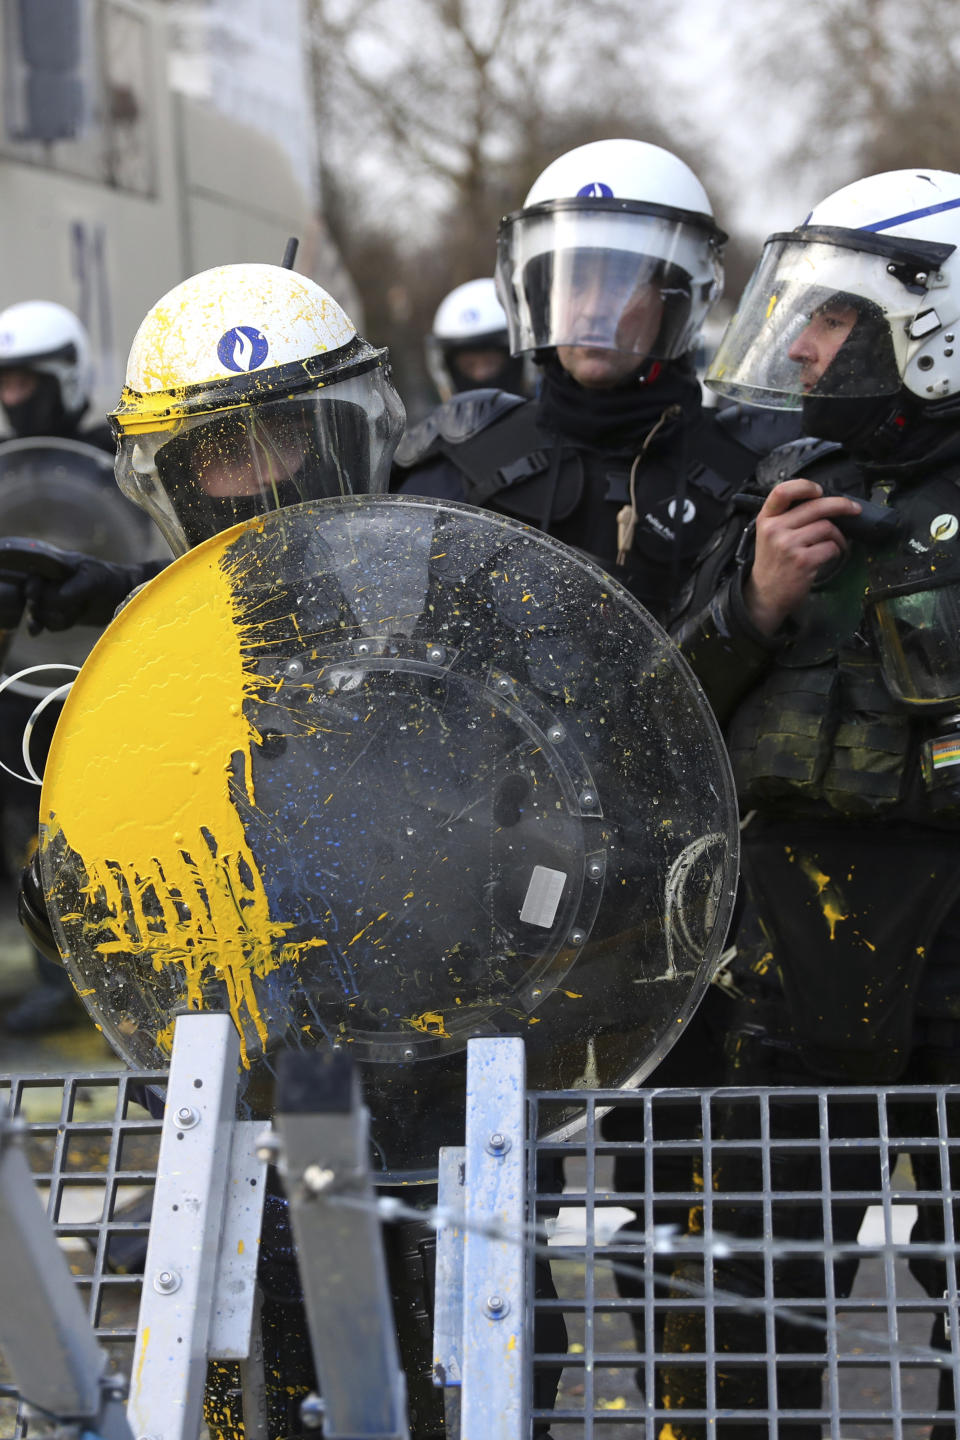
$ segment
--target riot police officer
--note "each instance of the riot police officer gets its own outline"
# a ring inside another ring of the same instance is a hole
[[[107,424],[85,424],[92,396],[93,371],[89,335],[77,316],[60,304],[42,299],[16,303],[0,311],[0,407],[12,433],[17,437],[48,436],[82,440],[113,453],[113,442]]]
[[[390,381],[386,351],[370,347],[331,296],[305,277],[272,265],[240,264],[208,270],[183,282],[153,306],[133,339],[121,401],[110,417],[117,443],[116,477],[121,490],[151,515],[176,556],[240,520],[324,496],[383,491],[387,486],[390,461],[403,424],[403,406]],[[266,1390],[271,1435],[299,1433],[299,1402],[314,1382],[311,1355],[283,1198],[271,1179],[261,1239],[259,1277],[265,1293],[262,1333],[269,1374],[283,1377]],[[232,1434],[237,1405],[231,1366],[212,1366],[206,1405],[208,1426],[212,1434]],[[20,915],[38,944],[53,944],[36,865],[25,876]],[[117,566],[113,593],[108,575],[92,600],[104,608],[146,575]],[[94,581],[105,579],[101,561],[89,573]],[[55,605],[58,587],[50,583],[48,600]]]
[[[735,405],[722,412],[703,408],[694,357],[704,321],[722,291],[724,233],[718,228],[704,185],[682,160],[659,146],[630,138],[585,143],[553,161],[535,181],[521,209],[501,221],[495,279],[508,320],[512,354],[532,358],[540,372],[538,396],[526,401],[497,389],[455,396],[406,435],[397,451],[394,487],[404,492],[463,500],[517,517],[588,553],[662,622],[698,555],[713,543],[737,490],[770,447],[799,433],[796,421]],[[658,1084],[718,1084],[722,1064],[717,1037],[727,999],[714,986],[656,1074]],[[689,1187],[689,1157],[676,1150],[657,1167],[660,1191]],[[622,1191],[645,1191],[643,1157],[636,1154],[616,1160],[615,1184]],[[608,1138],[638,1140],[636,1109],[614,1109],[603,1124]],[[694,1139],[699,1133],[699,1107],[674,1109],[669,1140]],[[657,1200],[654,1219],[661,1224],[683,1224],[687,1209]],[[642,1294],[644,1281],[625,1275],[618,1280],[623,1295]],[[650,1216],[627,1226],[643,1228]]]
[[[825,199],[798,230],[772,236],[707,378],[721,394],[800,411],[813,440],[779,449],[760,468],[743,510],[688,586],[677,635],[726,729],[742,810],[754,813],[743,834],[743,877],[764,932],[757,942],[741,935],[734,978],[741,996],[730,1026],[728,1080],[733,1084],[942,1083],[960,1079],[960,791],[955,763],[960,727],[960,576],[958,467],[960,463],[960,174],[901,170],[860,180]],[[762,1234],[762,1202],[723,1205],[721,1192],[761,1190],[760,1168],[745,1156],[730,1158],[714,1172],[715,1226],[748,1236]],[[719,1405],[755,1408],[767,1402],[764,1368],[731,1361],[718,1378]],[[779,1407],[815,1409],[820,1405],[821,1365],[792,1363],[777,1373]],[[822,1268],[802,1259],[774,1261],[778,1296],[823,1297]],[[717,1349],[764,1349],[763,1321],[747,1311],[718,1319]],[[779,1209],[778,1239],[816,1240],[824,1233],[821,1201]],[[683,1424],[682,1405],[703,1403],[688,1369],[668,1381],[674,1434],[702,1435],[703,1422]],[[716,1284],[751,1295],[764,1291],[757,1255],[716,1267]],[[842,1160],[842,1189],[878,1188],[877,1155],[853,1149]],[[777,1323],[778,1351],[823,1350],[822,1331]],[[809,1133],[810,1107],[774,1107],[779,1138]],[[784,1189],[813,1189],[810,1154],[800,1154],[777,1175]],[[850,1203],[832,1214],[834,1241],[855,1241],[864,1206]],[[911,1265],[931,1296],[945,1292],[945,1264],[933,1257]],[[911,1156],[919,1188],[940,1189],[939,1159],[927,1151]],[[943,1210],[920,1205],[918,1238],[943,1243]],[[690,1315],[668,1323],[669,1350],[699,1345]],[[857,1264],[846,1260],[833,1266],[836,1294],[849,1294]],[[795,1440],[820,1435],[819,1423],[798,1420],[778,1426]],[[855,1137],[863,1114],[839,1108],[834,1122]],[[930,1116],[909,1112],[906,1133],[925,1134]],[[953,1405],[952,1376],[943,1368],[939,1404]],[[740,1135],[735,1111],[726,1117],[725,1139]],[[942,1315],[935,1324],[933,1346],[945,1349]],[[937,1438],[955,1434],[953,1419],[934,1428]]]
[[[521,209],[502,220],[495,279],[507,318],[512,355],[534,357],[541,374],[538,398],[527,401],[501,390],[472,390],[454,397],[406,435],[397,452],[395,490],[488,506],[522,519],[593,555],[660,619],[668,612],[678,584],[725,516],[731,496],[770,445],[736,407],[724,416],[704,412],[692,357],[705,316],[722,291],[722,255],[724,240],[701,182],[680,159],[655,144],[618,138],[582,145],[552,162],[533,185]]]
[[[90,343],[85,327],[71,310],[53,301],[33,300],[12,304],[0,312],[0,408],[15,441],[53,437],[80,441],[113,454],[113,441],[106,423],[86,425],[92,392],[93,372]],[[38,954],[36,983],[4,1017],[5,1029],[20,1033],[41,1031],[82,1018],[82,1012],[61,969]],[[8,863],[16,870],[22,865],[35,824],[35,797],[32,787],[4,771],[0,780],[3,808],[3,847]],[[0,699],[3,717],[0,758],[10,771],[21,772],[20,739],[35,710],[38,697],[15,684]],[[22,581],[0,579],[0,627],[12,634],[18,624],[27,597]],[[32,755],[41,761],[60,707],[48,707],[33,735]],[[87,465],[85,475],[96,476],[97,470]],[[0,440],[0,453],[9,448]],[[16,509],[21,520],[22,501]]]
[[[493,387],[517,394],[528,393],[526,368],[523,356],[511,356],[506,316],[498,298],[493,277],[484,277],[456,286],[440,303],[425,343],[427,368],[442,403],[464,391]]]

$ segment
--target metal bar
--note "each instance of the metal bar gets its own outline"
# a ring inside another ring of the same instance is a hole
[[[251,1350],[255,1298],[257,1259],[266,1189],[267,1161],[260,1156],[258,1144],[264,1128],[260,1122],[244,1121],[234,1123],[214,1291],[214,1307],[211,1319],[208,1352],[209,1358],[245,1361]]]
[[[463,1291],[463,1257],[464,1235],[462,1224],[447,1219],[438,1228],[437,1243],[434,1318],[434,1381],[443,1388],[460,1386],[462,1365]],[[438,1207],[442,1215],[461,1215],[464,1203],[465,1147],[442,1147],[439,1152]]]
[[[349,1057],[335,1051],[283,1055],[278,1074],[276,1132],[280,1142],[280,1167],[287,1193],[314,1358],[323,1401],[323,1429],[326,1440],[407,1440],[406,1383],[400,1364],[385,1258],[369,1167],[368,1116]]]
[[[214,1285],[225,1205],[236,1102],[239,1040],[229,1015],[191,1014],[178,1017],[174,1038],[134,1359],[128,1415],[135,1434],[157,1440],[196,1440],[199,1430],[214,1303]]]
[[[434,1383],[444,1389],[445,1422],[448,1440],[458,1440],[460,1433],[460,1411],[462,1368],[463,1304],[463,1260],[464,1230],[459,1220],[449,1219],[438,1227],[434,1305],[434,1352],[433,1367]],[[465,1147],[441,1147],[439,1154],[438,1187],[438,1207],[441,1215],[462,1216],[464,1203]]]
[[[0,1114],[0,1346],[26,1402],[58,1417],[95,1419],[100,1411],[100,1380],[106,1368],[106,1355],[97,1343],[67,1265],[39,1199],[19,1142],[25,1127]]]
[[[524,1284],[524,1246],[525,1058],[522,1040],[511,1036],[468,1041],[464,1270],[464,1332],[461,1413],[463,1440],[520,1440],[530,1407]]]

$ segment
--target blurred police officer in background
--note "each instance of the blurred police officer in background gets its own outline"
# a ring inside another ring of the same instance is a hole
[[[763,933],[738,936],[732,975],[740,997],[729,1009],[728,1082],[738,1085],[954,1083],[960,1079],[960,338],[960,175],[932,171],[896,171],[860,180],[826,198],[796,231],[772,236],[707,377],[722,395],[801,412],[806,433],[824,439],[785,446],[763,462],[742,508],[690,585],[677,636],[726,729],[742,810],[752,814],[743,835],[743,877]],[[759,1149],[724,1156],[711,1177],[716,1229],[750,1238],[765,1234],[764,1201],[723,1203],[722,1191],[763,1191]],[[718,1375],[718,1406],[756,1408],[767,1404],[766,1369],[730,1361]],[[777,1296],[823,1300],[826,1264],[807,1257],[773,1260]],[[877,1150],[853,1145],[830,1158],[835,1189],[880,1190]],[[819,1408],[823,1361],[778,1370],[778,1408]],[[775,1238],[819,1243],[824,1234],[823,1204],[815,1193],[808,1204],[776,1207]],[[717,1350],[764,1351],[764,1318],[747,1310],[717,1315]],[[753,1296],[763,1295],[763,1261],[758,1252],[715,1264],[716,1286]],[[703,1404],[702,1377],[685,1368],[667,1386],[675,1436],[702,1436],[703,1422],[683,1423],[682,1406]],[[826,1182],[815,1156],[802,1149],[779,1156],[778,1189],[818,1191]],[[773,1106],[774,1139],[820,1134],[811,1105]],[[891,1133],[937,1134],[933,1113],[900,1100],[889,1104]],[[824,1352],[822,1328],[777,1322],[777,1352]],[[876,1134],[863,1106],[831,1109],[832,1138]],[[909,1263],[927,1294],[939,1298],[947,1287],[945,1263],[934,1251]],[[833,1207],[832,1241],[855,1243],[867,1201]],[[944,1244],[944,1208],[921,1202],[913,1240]],[[918,1190],[943,1187],[936,1145],[911,1155]],[[669,1350],[702,1348],[693,1318],[680,1313],[668,1323]],[[820,1436],[819,1422],[781,1420],[777,1433],[799,1440]],[[850,1294],[856,1259],[833,1264],[834,1294]],[[739,1111],[733,1106],[715,1133],[737,1140]],[[941,1369],[939,1405],[954,1406],[951,1371]],[[936,1318],[932,1345],[947,1351],[942,1314]],[[937,1440],[956,1435],[952,1418],[933,1428]]]
[[[80,320],[68,308],[46,299],[16,303],[0,312],[0,408],[11,434],[0,441],[0,484],[5,490],[14,452],[8,448],[10,441],[54,439],[83,442],[113,455],[114,442],[106,423],[88,424],[94,372],[89,337]],[[6,1029],[19,1033],[41,1031],[84,1018],[62,969],[36,954],[37,984],[3,1017]],[[32,786],[4,771],[0,779],[4,857],[12,872],[17,874],[35,837],[36,794]],[[15,682],[0,698],[0,760],[11,770],[22,773],[21,739],[40,696]],[[19,623],[27,599],[23,581],[0,579],[0,628],[12,634]],[[60,706],[48,707],[34,735],[31,751],[35,764],[42,761]],[[6,534],[12,517],[0,514],[0,530]],[[22,496],[16,495],[16,515],[22,520]],[[86,477],[97,477],[96,467],[84,467]],[[104,488],[113,477],[104,465]],[[49,496],[38,496],[38,507],[49,503]],[[34,531],[44,523],[38,510]],[[111,499],[116,495],[110,482]]]
[[[492,277],[473,280],[457,286],[441,302],[434,317],[432,329],[425,342],[427,368],[441,401],[446,402],[454,395],[470,390],[493,387],[517,394],[528,393],[528,377],[523,356],[511,356],[506,316],[496,293],[495,281]]]
[[[0,407],[14,437],[55,436],[68,439],[78,439],[113,453],[114,443],[106,422],[89,424],[88,414],[92,393],[93,370],[89,338],[84,326],[70,310],[54,301],[36,300],[21,302],[0,311]]]

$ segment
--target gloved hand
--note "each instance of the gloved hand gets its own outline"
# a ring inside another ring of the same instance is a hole
[[[121,601],[135,588],[155,573],[156,565],[122,564],[98,559],[75,552],[60,552],[60,558],[72,568],[61,578],[55,580],[34,573],[26,578],[25,587],[28,610],[28,630],[35,635],[41,630],[61,631],[77,624],[105,625],[109,623]]]
[[[21,619],[26,602],[24,578],[0,575],[0,631],[10,631],[16,629]]]

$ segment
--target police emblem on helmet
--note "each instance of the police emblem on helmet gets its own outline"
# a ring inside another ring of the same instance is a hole
[[[217,351],[221,363],[229,369],[239,373],[257,369],[263,364],[267,357],[269,346],[265,337],[258,329],[248,326],[237,326],[225,332],[218,342]]]

